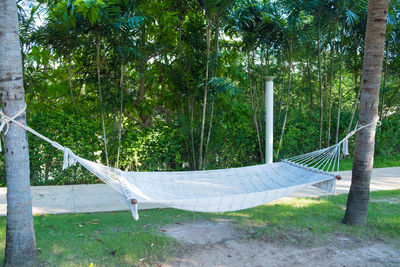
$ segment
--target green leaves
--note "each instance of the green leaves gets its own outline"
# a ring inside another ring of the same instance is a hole
[[[99,20],[100,16],[99,17],[101,8],[105,5],[103,1],[97,0],[77,0],[73,3],[77,8],[78,13],[82,14],[85,19],[88,18],[89,22],[93,25],[94,24]]]

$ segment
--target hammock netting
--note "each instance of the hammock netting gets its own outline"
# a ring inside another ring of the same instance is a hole
[[[153,204],[159,207],[168,207],[185,210],[204,212],[224,212],[245,209],[261,205],[275,200],[312,185],[327,192],[335,194],[336,173],[339,169],[339,161],[342,147],[344,153],[348,153],[348,138],[360,130],[373,124],[358,126],[341,141],[330,147],[284,160],[280,162],[246,167],[216,170],[168,172],[136,172],[124,171],[84,159],[76,155],[69,149],[49,139],[27,126],[14,119],[22,114],[24,109],[12,117],[7,116],[0,112],[1,120],[0,131],[9,128],[8,124],[12,122],[48,142],[58,149],[64,151],[64,158],[63,169],[67,168],[77,162],[100,179],[123,195],[132,212],[133,218],[138,219],[138,204],[145,203]]]

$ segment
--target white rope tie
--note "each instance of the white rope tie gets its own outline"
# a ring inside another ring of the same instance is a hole
[[[26,105],[22,110],[18,111],[14,116],[10,117],[6,116],[0,108],[0,118],[1,122],[0,127],[0,132],[2,132],[5,126],[4,136],[5,135],[8,133],[9,129],[9,125],[10,121],[15,121],[15,119],[24,113],[26,109]],[[2,151],[1,138],[0,140],[0,152]]]

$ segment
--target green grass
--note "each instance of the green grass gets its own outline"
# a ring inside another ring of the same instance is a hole
[[[396,167],[400,167],[400,156],[392,157],[391,158],[380,156],[375,156],[374,161],[374,168]],[[352,168],[353,158],[350,157],[345,159],[340,160],[340,164],[339,166],[341,171],[347,170],[351,170]]]
[[[363,227],[343,225],[341,221],[344,214],[347,196],[343,195],[329,197],[313,198],[291,199],[246,210],[221,214],[193,213],[171,209],[140,211],[140,221],[134,221],[129,212],[120,212],[35,216],[35,229],[37,241],[38,253],[41,265],[48,266],[88,266],[92,263],[96,266],[121,266],[152,265],[158,262],[166,261],[172,256],[179,255],[185,251],[184,245],[165,235],[163,230],[166,225],[189,221],[229,219],[235,225],[248,233],[250,238],[257,238],[275,242],[291,243],[295,245],[311,245],[327,241],[335,235],[340,234],[359,239],[376,240],[384,240],[400,246],[400,204],[385,202],[385,199],[400,201],[400,190],[372,192],[367,225]],[[5,239],[5,218],[0,218],[0,266],[3,262]]]

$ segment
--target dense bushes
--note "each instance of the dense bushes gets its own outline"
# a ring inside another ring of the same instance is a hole
[[[395,114],[391,116],[386,118],[382,122],[381,128],[377,128],[377,135],[376,140],[375,155],[386,157],[391,157],[400,155],[400,115]]]
[[[184,153],[183,136],[178,130],[166,125],[162,125],[155,128],[141,130],[131,129],[127,131],[123,138],[121,153],[120,165],[124,170],[145,171],[183,170],[184,166],[184,160],[182,154]]]

